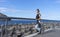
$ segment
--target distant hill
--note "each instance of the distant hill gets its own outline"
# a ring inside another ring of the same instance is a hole
[[[0,13],[0,17],[8,17],[4,14]],[[2,20],[6,20],[4,19],[0,19],[0,21]]]
[[[8,17],[4,14],[0,13],[0,17]]]

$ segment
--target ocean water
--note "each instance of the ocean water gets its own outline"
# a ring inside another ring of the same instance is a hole
[[[29,24],[36,23],[36,20],[12,20],[8,21],[8,24]],[[0,25],[5,24],[7,22],[5,21],[0,21]]]
[[[35,23],[36,25],[36,20],[10,20],[9,22],[8,20],[8,24],[30,24]],[[43,19],[39,21],[44,22],[60,22],[60,21],[54,20],[45,20]],[[7,22],[6,21],[1,21],[0,19],[0,25],[4,24],[3,25]]]

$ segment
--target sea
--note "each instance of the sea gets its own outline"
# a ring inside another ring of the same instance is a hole
[[[8,25],[13,24],[13,25],[16,24],[32,24],[32,23],[36,24],[37,21],[35,20],[23,20],[25,19],[21,20],[11,19],[13,20],[9,20],[8,23]],[[42,19],[39,21],[44,22],[60,22],[60,21],[56,20],[50,20]],[[6,21],[4,21],[0,20],[0,25],[2,25],[6,24]]]

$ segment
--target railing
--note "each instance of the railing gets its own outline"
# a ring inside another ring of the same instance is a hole
[[[22,18],[10,17],[0,17],[0,19],[5,19],[2,21],[5,21],[5,24],[4,25],[0,25],[0,37],[10,37],[8,36],[13,37],[15,35],[17,37],[17,35],[22,35],[20,36],[25,35],[27,35],[33,33],[34,30],[32,26],[34,25],[24,25],[18,24],[12,25],[8,25],[8,21],[10,21],[12,19],[23,19],[30,20],[34,20],[36,19],[28,18]]]
[[[18,35],[23,36],[25,36],[38,32],[34,29],[35,25],[36,24],[27,24],[25,25],[21,24],[17,24],[13,25],[12,23],[12,25],[8,25],[8,21],[11,21],[7,19],[24,19],[29,20],[27,19],[31,20],[35,20],[36,19],[31,19],[27,18],[29,19],[23,18],[17,18],[13,17],[15,18],[9,17],[7,18],[0,18],[1,19],[5,19],[4,22],[5,20],[5,24],[4,25],[0,25],[0,37],[13,37],[13,36],[17,37]],[[45,29],[46,30],[52,28],[54,29],[56,25],[52,23],[43,23],[42,21],[41,25],[42,23],[42,29],[43,33]]]

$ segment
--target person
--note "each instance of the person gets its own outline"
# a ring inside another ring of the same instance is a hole
[[[40,34],[41,32],[41,23],[40,22],[41,16],[40,12],[39,14],[40,10],[38,8],[37,10],[36,14],[37,12],[36,17],[37,22],[36,25],[37,23],[36,28],[39,32]]]

